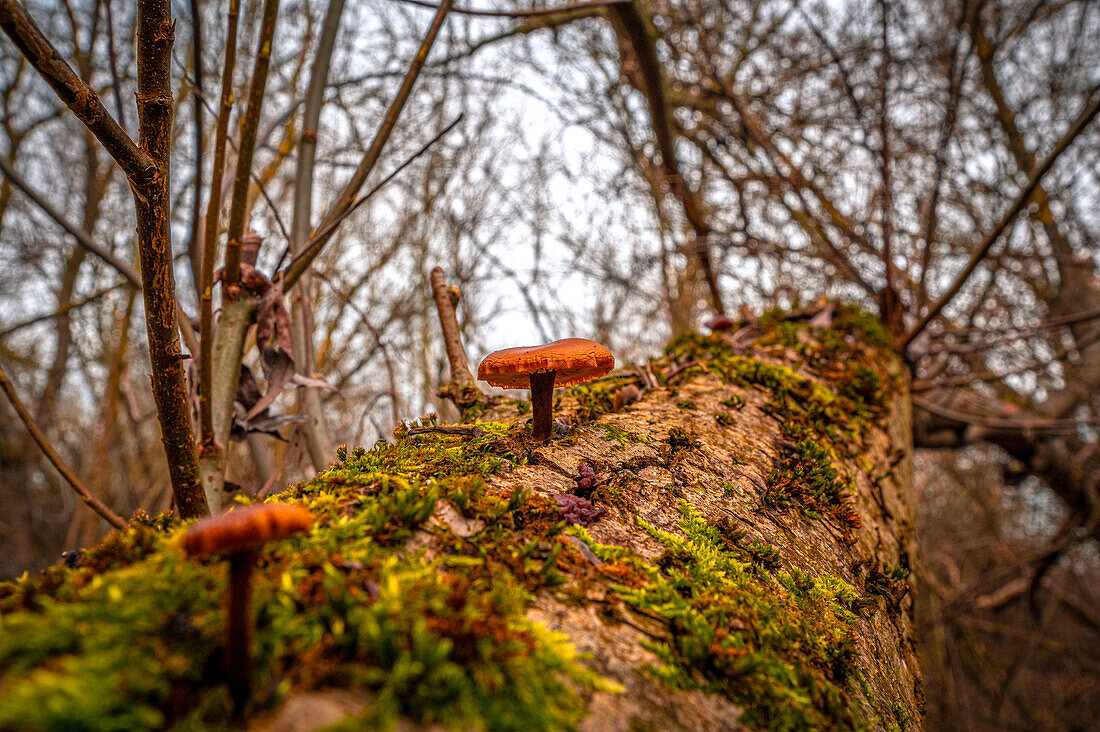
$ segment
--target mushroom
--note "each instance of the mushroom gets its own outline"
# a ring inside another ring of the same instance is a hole
[[[184,540],[184,549],[192,558],[219,554],[229,557],[230,573],[227,600],[227,633],[223,656],[223,667],[237,711],[241,711],[248,698],[251,678],[250,638],[251,632],[250,598],[251,594],[251,577],[257,551],[265,543],[308,531],[312,524],[312,514],[300,505],[278,504],[260,504],[241,508],[201,520],[191,526]]]
[[[576,338],[568,338],[537,346],[503,349],[490,354],[481,363],[478,370],[478,378],[492,385],[507,388],[531,389],[532,417],[532,437],[537,442],[544,442],[550,438],[552,431],[553,388],[583,383],[608,373],[614,366],[614,357],[604,346],[591,340]]]

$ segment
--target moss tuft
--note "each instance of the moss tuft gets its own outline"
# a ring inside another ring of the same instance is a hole
[[[340,687],[370,691],[374,701],[358,723],[387,726],[400,716],[425,725],[502,729],[559,729],[575,727],[585,711],[579,691],[613,688],[585,667],[563,636],[548,631],[525,617],[535,590],[561,583],[558,560],[564,554],[556,505],[523,492],[491,495],[481,477],[518,458],[509,426],[484,422],[480,438],[398,431],[396,444],[339,451],[339,463],[272,500],[303,502],[313,513],[317,524],[311,534],[270,545],[262,551],[255,574],[256,642],[253,712],[274,706],[287,691]],[[75,567],[60,567],[0,588],[0,728],[152,729],[170,725],[207,726],[229,720],[232,709],[220,671],[226,568],[221,561],[196,562],[185,558],[179,546],[185,527],[170,521],[148,521],[113,535]],[[462,518],[427,522],[444,501]]]
[[[812,577],[792,569],[774,575],[762,570],[747,556],[740,537],[730,539],[729,528],[706,522],[687,501],[681,501],[679,527],[684,537],[662,531],[639,519],[637,524],[665,548],[654,565],[620,548],[596,544],[585,532],[576,532],[605,563],[608,572],[624,580],[613,588],[628,606],[666,621],[669,639],[644,643],[661,661],[648,670],[660,682],[677,689],[694,689],[723,694],[746,709],[741,722],[765,729],[852,729],[866,727],[858,699],[859,691],[850,664],[854,657],[853,624],[866,603],[850,585],[832,576]]]

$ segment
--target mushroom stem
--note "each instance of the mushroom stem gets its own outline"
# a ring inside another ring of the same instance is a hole
[[[552,435],[553,392],[556,375],[556,371],[532,373],[530,378],[532,413],[532,438],[539,443],[546,442]]]
[[[244,708],[249,696],[252,669],[250,649],[251,639],[251,578],[257,552],[249,550],[231,554],[228,596],[228,614],[226,642],[223,654],[223,669],[229,684],[236,711],[240,713]]]

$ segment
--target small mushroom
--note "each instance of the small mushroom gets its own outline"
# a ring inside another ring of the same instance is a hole
[[[583,383],[608,373],[614,366],[614,357],[605,347],[591,340],[576,338],[569,338],[538,346],[504,349],[488,355],[481,363],[478,370],[478,378],[498,387],[531,389],[532,410],[532,437],[537,442],[545,442],[552,434],[553,389]]]
[[[261,504],[237,509],[199,521],[191,526],[184,540],[184,548],[189,556],[202,557],[217,554],[227,556],[231,565],[227,601],[227,633],[223,656],[223,667],[237,711],[241,712],[248,698],[252,673],[250,652],[251,618],[250,610],[251,578],[257,551],[265,543],[308,531],[312,524],[312,514],[302,506],[285,504]]]

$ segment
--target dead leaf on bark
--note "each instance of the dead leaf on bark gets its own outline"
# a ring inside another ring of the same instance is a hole
[[[244,419],[251,420],[267,410],[282,391],[286,383],[294,373],[295,363],[287,352],[280,349],[265,347],[263,351],[262,366],[267,384],[266,392],[254,403],[249,407]]]

